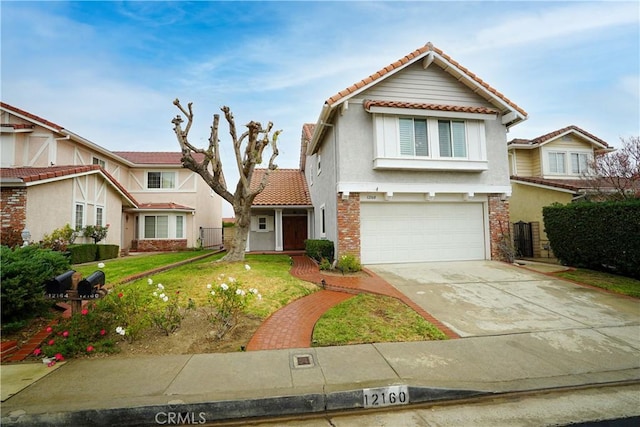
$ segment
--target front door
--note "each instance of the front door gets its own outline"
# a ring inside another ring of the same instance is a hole
[[[283,228],[283,250],[301,250],[305,249],[304,241],[307,239],[307,216],[283,216],[282,220]]]

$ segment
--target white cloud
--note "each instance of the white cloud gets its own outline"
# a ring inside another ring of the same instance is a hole
[[[571,3],[570,5],[558,7],[554,5],[548,9],[528,10],[503,16],[500,23],[480,30],[476,34],[472,49],[480,49],[526,45],[532,46],[535,42],[547,42],[552,39],[562,43],[565,38],[571,38],[589,32],[595,36],[594,32],[601,31],[606,28],[637,24],[640,19],[638,2],[596,2],[592,3]]]

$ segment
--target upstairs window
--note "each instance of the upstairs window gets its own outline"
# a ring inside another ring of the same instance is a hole
[[[400,154],[403,156],[429,156],[427,133],[427,123],[426,119],[400,118],[399,123]]]
[[[175,172],[147,172],[147,188],[152,189],[171,189],[175,188]]]
[[[571,162],[572,174],[581,174],[586,172],[588,168],[588,154],[584,153],[571,153]]]
[[[559,174],[566,174],[565,163],[565,153],[555,152],[550,152],[548,158],[549,156],[549,169],[550,173]]]
[[[106,162],[103,160],[96,157],[93,157],[92,160],[92,164],[94,165],[98,165],[102,167],[104,170],[106,167]]]
[[[438,120],[439,153],[440,157],[467,158],[467,145],[465,131],[465,121],[443,120]]]

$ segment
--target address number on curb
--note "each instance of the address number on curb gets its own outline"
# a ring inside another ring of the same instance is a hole
[[[405,405],[409,403],[409,398],[408,387],[404,384],[399,386],[393,386],[378,388],[363,389],[364,408],[370,408],[397,405]]]

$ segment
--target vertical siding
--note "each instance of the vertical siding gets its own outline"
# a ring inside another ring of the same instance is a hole
[[[537,148],[531,151],[531,176],[535,176],[539,177],[543,175],[542,171],[541,158],[542,153],[541,152],[540,148]]]
[[[532,150],[516,150],[516,167],[518,176],[532,176],[533,171],[532,162]]]

